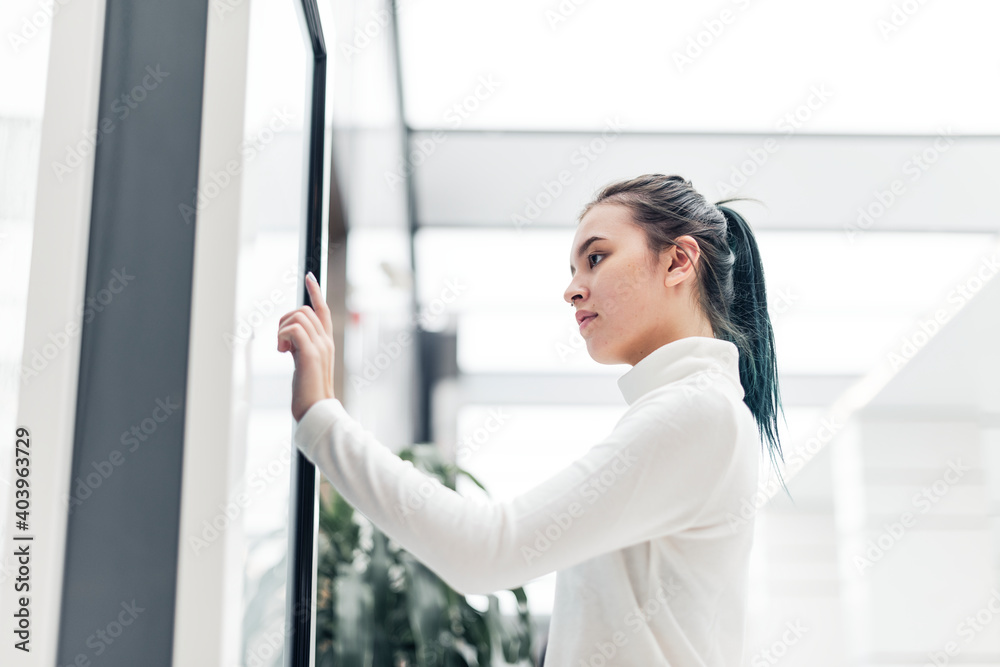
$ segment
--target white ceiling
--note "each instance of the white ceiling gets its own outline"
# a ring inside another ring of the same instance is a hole
[[[955,0],[945,3],[886,0],[845,0],[835,3],[806,3],[794,0],[736,0],[720,3],[653,2],[640,0],[543,2],[515,0],[499,3],[474,3],[461,0],[401,0],[399,4],[403,84],[408,124],[416,128],[455,127],[446,116],[449,107],[475,93],[480,76],[492,76],[499,86],[461,123],[462,129],[596,129],[610,116],[625,113],[635,129],[663,131],[770,132],[784,115],[807,101],[814,86],[825,86],[831,97],[814,109],[807,130],[820,133],[931,134],[947,123],[963,134],[995,134],[1000,126],[1000,89],[997,84],[1000,55],[994,29],[1000,21],[1000,4],[992,0]],[[689,49],[690,63],[677,61]],[[898,7],[914,7],[908,15]]]

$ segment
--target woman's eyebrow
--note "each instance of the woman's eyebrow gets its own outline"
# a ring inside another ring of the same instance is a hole
[[[581,244],[576,253],[577,258],[581,257],[587,250],[591,244],[599,240],[606,240],[606,237],[592,236]],[[571,276],[575,274],[575,269],[571,260],[570,269]]]

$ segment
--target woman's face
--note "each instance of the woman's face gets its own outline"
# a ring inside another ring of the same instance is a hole
[[[697,317],[693,291],[696,280],[692,262],[673,246],[668,246],[654,262],[647,247],[645,233],[632,221],[629,209],[622,204],[604,203],[592,207],[580,222],[572,242],[570,262],[571,281],[564,294],[565,300],[574,305],[574,312],[589,311],[597,316],[585,321],[580,330],[592,359],[603,364],[634,364],[662,345],[689,335],[705,335],[704,320]],[[695,263],[699,255],[697,243],[690,235],[674,239],[685,246]]]

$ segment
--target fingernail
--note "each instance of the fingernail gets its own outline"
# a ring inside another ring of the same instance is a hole
[[[317,282],[315,277],[311,271],[310,271],[308,272],[307,273],[307,278],[309,278],[312,282],[316,283]]]

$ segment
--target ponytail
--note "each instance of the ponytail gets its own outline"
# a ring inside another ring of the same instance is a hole
[[[739,364],[740,379],[745,391],[744,401],[756,420],[762,441],[766,441],[770,457],[784,489],[789,493],[776,462],[784,460],[778,435],[777,414],[779,409],[784,414],[780,396],[773,331],[767,307],[763,267],[755,237],[750,227],[741,215],[723,204],[731,199],[715,204],[726,220],[729,248],[734,253],[732,299],[729,305],[729,318],[741,335],[727,337],[740,349]]]

